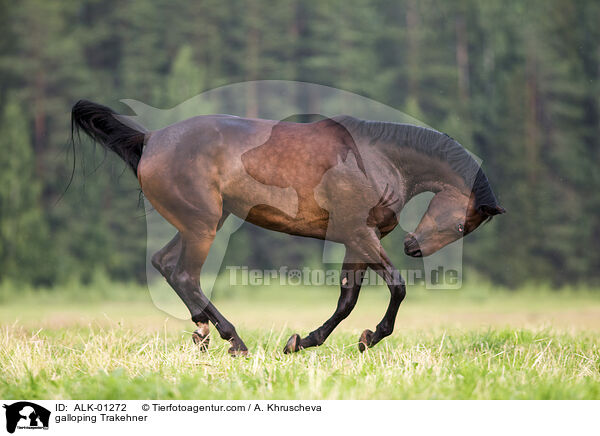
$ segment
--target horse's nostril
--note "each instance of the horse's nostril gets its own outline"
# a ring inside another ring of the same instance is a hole
[[[405,254],[406,254],[412,257],[422,257],[422,252],[419,246],[419,244],[414,234],[410,233],[406,235],[404,243],[405,247],[404,248]]]
[[[412,238],[406,238],[404,242],[404,248],[405,254],[413,256],[412,255],[412,253],[419,249],[418,243],[414,237],[410,237]]]

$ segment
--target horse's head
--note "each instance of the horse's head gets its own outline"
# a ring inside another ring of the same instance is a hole
[[[432,199],[426,212],[419,223],[415,231],[407,234],[404,241],[405,253],[413,257],[423,257],[434,253],[440,249],[472,232],[483,222],[494,215],[505,213],[504,209],[496,204],[490,205],[476,206],[475,194],[469,195],[462,193],[457,189],[449,189],[438,192]]]

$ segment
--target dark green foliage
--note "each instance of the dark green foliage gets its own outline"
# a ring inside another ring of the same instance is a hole
[[[14,278],[41,285],[79,278],[89,281],[100,269],[116,280],[145,279],[145,226],[137,182],[115,156],[105,156],[86,141],[76,151],[77,169],[74,182],[64,197],[58,201],[69,180],[73,156],[68,143],[70,106],[82,97],[125,111],[118,99],[129,98],[167,109],[202,91],[229,83],[262,79],[300,80],[341,88],[389,104],[450,135],[479,156],[500,202],[509,212],[469,237],[464,246],[467,267],[500,283],[511,285],[537,279],[553,283],[598,282],[600,278],[600,138],[600,6],[592,1],[575,2],[510,0],[506,2],[407,0],[392,2],[360,1],[332,2],[205,0],[201,2],[88,0],[75,3],[28,0],[0,3],[0,278]],[[283,237],[245,225],[233,238],[226,260],[265,268],[318,263],[322,245],[313,241],[290,246],[278,243]],[[398,266],[404,265],[400,229],[386,245]],[[308,108],[318,96],[303,95]],[[248,115],[258,114],[258,104],[247,108]]]

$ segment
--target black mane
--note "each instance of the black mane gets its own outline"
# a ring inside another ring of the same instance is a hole
[[[383,142],[395,144],[401,147],[406,147],[429,156],[437,158],[448,163],[452,170],[461,176],[467,185],[470,186],[475,196],[475,206],[477,210],[487,207],[495,208],[499,205],[486,176],[478,163],[462,145],[449,136],[435,130],[414,125],[389,122],[371,121],[362,120],[349,116],[338,116],[333,119],[344,126],[350,133],[355,140],[366,139],[372,144]]]

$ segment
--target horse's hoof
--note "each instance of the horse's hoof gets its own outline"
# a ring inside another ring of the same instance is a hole
[[[201,352],[207,352],[209,346],[210,338],[208,334],[204,334],[199,330],[197,330],[192,333],[192,337],[193,341],[198,347]]]
[[[301,338],[299,334],[293,334],[288,340],[283,350],[284,354],[288,354],[299,351],[301,349],[300,346]]]
[[[229,348],[228,353],[233,357],[247,357],[248,355],[248,350],[244,348],[237,348],[233,346]]]
[[[371,346],[373,333],[371,330],[367,329],[365,330],[364,330],[360,337],[358,345],[359,350],[361,353]]]

